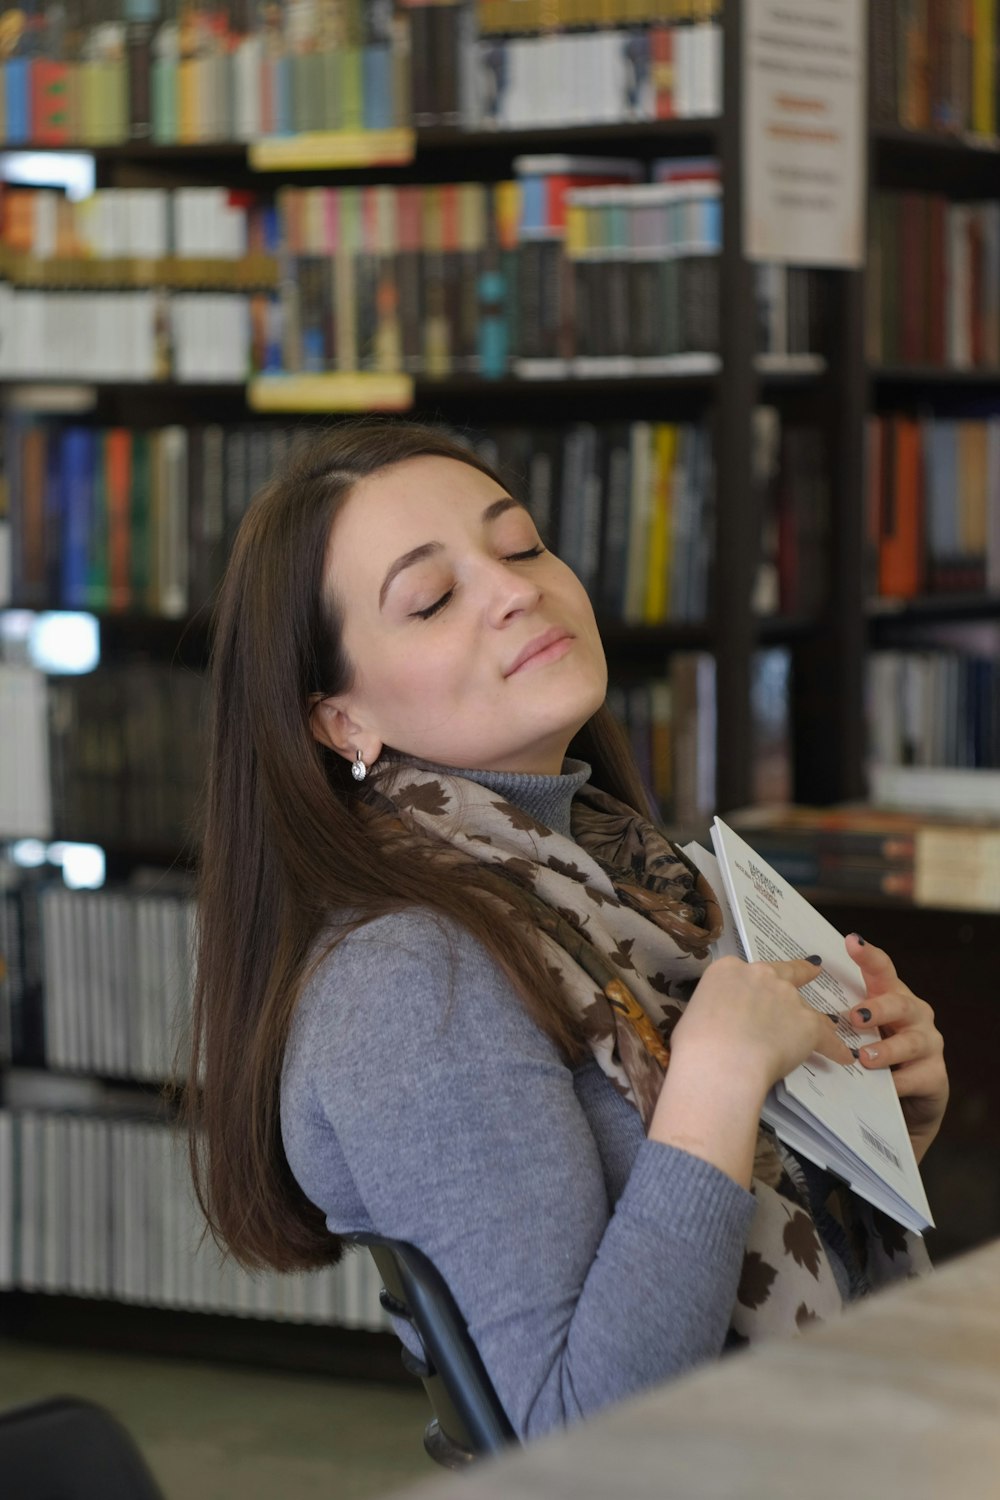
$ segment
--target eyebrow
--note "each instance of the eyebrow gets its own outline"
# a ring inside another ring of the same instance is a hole
[[[397,576],[407,568],[443,550],[442,543],[434,541],[421,544],[402,555],[391,564],[387,571],[380,590],[379,599],[379,610],[383,607],[388,590]],[[486,507],[481,516],[481,523],[487,526],[512,507],[527,510],[521,502],[508,495],[503,495]]]

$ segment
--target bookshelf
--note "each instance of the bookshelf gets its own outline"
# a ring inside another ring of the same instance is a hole
[[[506,181],[517,154],[547,152],[611,155],[651,163],[672,156],[715,156],[725,185],[720,252],[719,336],[716,365],[656,375],[485,379],[467,371],[432,378],[422,371],[264,374],[248,381],[87,380],[93,401],[82,420],[107,428],[191,427],[207,420],[230,428],[258,422],[269,432],[337,410],[405,410],[472,429],[532,422],[543,402],[546,424],[660,422],[707,424],[715,463],[715,540],[712,557],[713,607],[703,619],[637,624],[606,616],[601,623],[613,670],[626,682],[659,674],[671,653],[702,652],[714,658],[718,756],[714,804],[723,813],[753,801],[753,675],[755,653],[779,645],[792,655],[790,741],[797,799],[818,804],[859,797],[865,792],[865,672],[867,655],[890,616],[894,627],[940,619],[995,619],[996,597],[929,598],[872,606],[866,575],[866,427],[871,414],[922,401],[998,394],[1000,372],[872,364],[866,356],[866,272],[816,272],[826,302],[826,324],[820,360],[762,360],[756,352],[754,271],[741,245],[742,162],[741,4],[730,0],[721,15],[722,110],[689,118],[484,129],[437,123],[401,124],[382,138],[313,130],[250,142],[141,139],[90,145],[100,189],[215,185],[267,194],[278,188],[354,187]],[[249,1291],[229,1289],[236,1316],[22,1289],[0,1293],[0,1325],[16,1336],[95,1338],[144,1341],[146,1347],[284,1362],[293,1367],[385,1374],[396,1363],[384,1334],[368,1329],[284,1321],[246,1317]],[[817,430],[826,456],[831,522],[822,603],[796,613],[760,612],[754,603],[766,509],[761,487],[748,481],[755,469],[754,412],[763,403],[776,405],[788,422]],[[969,199],[997,197],[997,145],[879,122],[868,131],[871,192],[929,190]],[[192,616],[173,621],[131,611],[98,610],[106,659],[199,668],[207,645],[202,601]],[[119,881],[141,866],[188,865],[192,852],[158,839],[107,838],[108,877]],[[99,1090],[127,1115],[148,1109],[150,1086],[138,1087],[124,1067],[98,1076]],[[46,1056],[34,1034],[25,1049],[35,1072],[11,1069],[0,1080],[0,1101],[29,1100]],[[923,955],[908,913],[892,911],[900,951]],[[63,1066],[72,1087],[92,1081],[85,1062]],[[976,953],[984,952],[991,929],[985,919],[975,925]],[[844,907],[829,914],[842,926],[855,915]]]

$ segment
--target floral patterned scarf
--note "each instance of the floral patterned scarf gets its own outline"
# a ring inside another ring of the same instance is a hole
[[[488,787],[461,775],[388,759],[376,766],[367,799],[417,833],[449,843],[458,859],[483,861],[500,869],[528,895],[537,916],[547,967],[570,1000],[598,1065],[648,1126],[670,1058],[670,1036],[710,958],[709,945],[721,932],[722,920],[716,897],[702,876],[664,835],[625,805],[587,784],[576,793],[571,809],[572,839],[550,829]],[[843,1298],[801,1166],[766,1126],[758,1134],[752,1191],[757,1201],[730,1327],[730,1344],[786,1332],[840,1312]],[[854,1261],[856,1283],[871,1287],[925,1270],[929,1263],[922,1241],[830,1179],[831,1200],[820,1208],[827,1240],[838,1239],[843,1258]]]

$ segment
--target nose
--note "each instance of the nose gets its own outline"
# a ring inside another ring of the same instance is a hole
[[[496,628],[502,628],[517,618],[534,610],[541,597],[541,590],[524,571],[501,561],[489,559],[484,563],[489,591],[488,617],[490,624]]]

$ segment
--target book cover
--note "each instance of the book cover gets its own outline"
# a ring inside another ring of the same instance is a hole
[[[923,484],[920,427],[917,419],[896,413],[889,421],[889,449],[882,500],[879,557],[879,593],[884,597],[911,598],[920,594],[923,578]]]
[[[854,1192],[920,1234],[934,1224],[890,1072],[865,1070],[857,1064],[841,1065],[815,1054],[772,1088],[762,1117],[794,1151],[846,1180]],[[878,1038],[878,1031],[857,1031],[842,1017],[867,994],[862,974],[845,952],[842,937],[808,902],[718,817],[711,829],[717,866],[699,849],[688,849],[724,904],[724,949],[754,961],[775,962],[819,952],[824,962],[818,978],[801,989],[803,999],[817,1010],[838,1016],[841,1038],[854,1049]]]
[[[93,504],[93,477],[96,447],[94,429],[70,426],[61,435],[61,483],[64,499],[64,518],[62,544],[62,573],[59,597],[68,609],[86,608],[88,601],[88,579],[92,529],[94,525]]]
[[[104,435],[105,490],[108,522],[108,608],[115,612],[127,610],[132,603],[131,586],[131,483],[132,433],[128,429],[117,427],[108,430]]]

